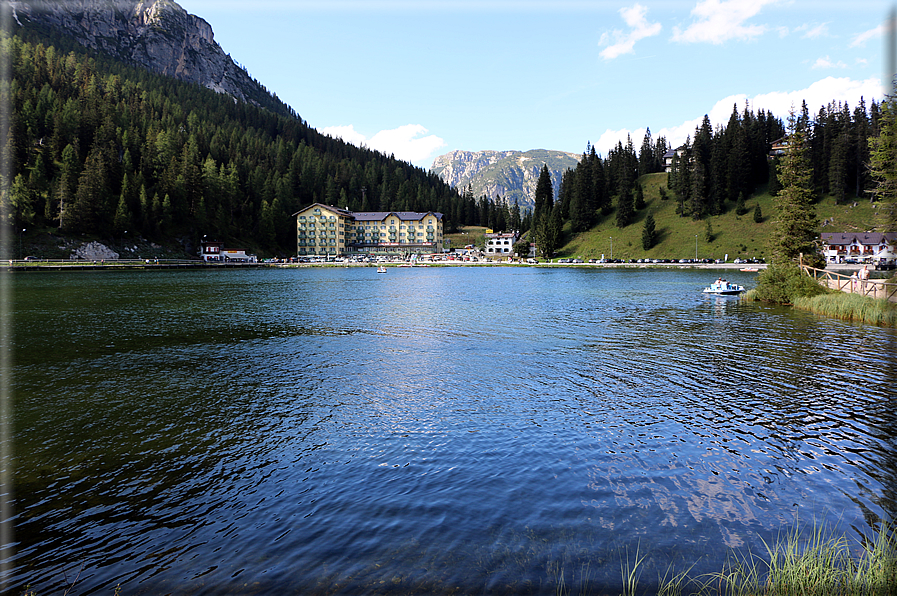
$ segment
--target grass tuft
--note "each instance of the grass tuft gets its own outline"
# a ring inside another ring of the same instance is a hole
[[[798,308],[826,316],[880,326],[897,327],[897,305],[882,299],[873,299],[856,294],[844,293],[835,293],[803,298],[795,298],[794,306]]]

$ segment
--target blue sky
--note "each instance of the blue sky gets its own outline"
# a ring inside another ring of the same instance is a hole
[[[860,98],[881,100],[884,75],[884,24],[894,3],[883,0],[676,0],[627,2],[600,0],[319,0],[181,0],[178,4],[212,24],[216,42],[252,75],[320,131],[388,153],[428,169],[434,157],[452,150],[511,150],[548,149],[581,153],[589,141],[603,154],[629,133],[638,148],[646,129],[680,144],[707,113],[714,126],[726,124],[734,105],[768,110],[784,118],[790,106],[806,100],[812,113],[833,100],[855,106]]]

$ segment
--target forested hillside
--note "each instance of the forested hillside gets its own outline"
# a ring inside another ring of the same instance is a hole
[[[727,124],[714,128],[707,117],[682,146],[676,148],[667,185],[659,187],[660,199],[674,201],[678,216],[699,220],[732,212],[739,216],[748,213],[745,203],[760,186],[774,196],[778,191],[776,143],[787,144],[784,124],[779,118],[762,110],[756,113],[746,108],[740,112],[736,105]],[[588,146],[577,167],[564,175],[557,204],[549,204],[532,221],[534,240],[552,250],[564,245],[561,229],[568,229],[573,235],[585,232],[599,224],[621,230],[645,218],[646,202],[638,177],[663,170],[662,156],[667,147],[665,139],[652,140],[649,131],[637,153],[630,139],[625,146],[621,142],[604,159]],[[823,106],[813,121],[805,103],[798,116],[806,125],[815,197],[833,196],[836,204],[872,198],[868,191],[874,186],[869,170],[869,138],[879,134],[880,106],[872,100],[869,109],[863,100],[854,108],[839,103]],[[653,244],[649,234],[645,250]]]
[[[112,239],[126,232],[157,240],[180,238],[193,243],[204,235],[226,241],[240,241],[273,253],[295,253],[294,212],[307,203],[320,202],[356,210],[396,210],[437,211],[464,218],[459,195],[439,178],[400,160],[321,135],[292,112],[278,114],[195,85],[127,66],[101,53],[90,54],[67,39],[20,28],[16,35],[2,39],[0,49],[10,57],[13,79],[4,101],[12,102],[11,143],[6,148],[14,176],[9,191],[14,226],[57,228],[63,233],[82,233]]]

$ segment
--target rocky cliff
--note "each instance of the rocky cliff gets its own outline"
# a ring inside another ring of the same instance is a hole
[[[212,28],[203,18],[188,13],[175,2],[168,0],[27,0],[11,2],[15,22],[21,26],[47,27],[72,37],[83,46],[107,53],[127,63],[187,81],[198,83],[210,89],[228,94],[241,101],[259,104],[259,98],[269,94],[229,57],[214,40]]]
[[[430,170],[454,187],[462,191],[470,185],[475,197],[487,196],[494,200],[498,197],[512,205],[516,201],[521,208],[532,207],[536,185],[543,165],[547,164],[552,180],[552,185],[556,197],[564,170],[577,166],[579,155],[557,151],[533,150],[525,152],[513,151],[486,151],[474,152],[457,150],[435,158]]]

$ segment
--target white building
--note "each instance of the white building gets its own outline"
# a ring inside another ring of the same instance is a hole
[[[511,233],[489,233],[485,234],[485,253],[486,257],[505,256],[513,256],[513,246],[520,236],[515,232]]]
[[[821,233],[821,240],[826,261],[830,263],[841,263],[847,260],[853,260],[857,262],[870,262],[891,261],[897,258],[897,233],[853,232],[846,232],[842,233]]]

